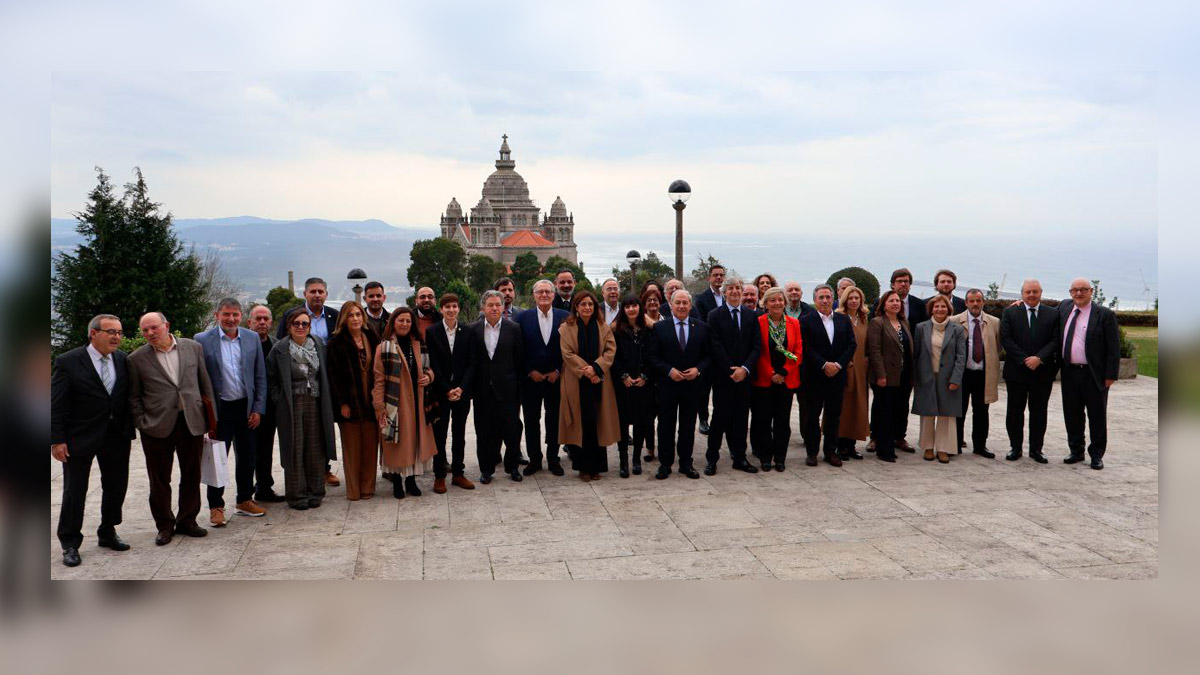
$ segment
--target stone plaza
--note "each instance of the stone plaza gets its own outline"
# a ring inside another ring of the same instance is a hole
[[[129,489],[119,533],[134,548],[121,554],[95,546],[101,493],[98,468],[93,467],[79,568],[64,568],[54,531],[62,496],[62,467],[51,459],[50,575],[54,579],[854,579],[1148,579],[1158,577],[1158,379],[1141,377],[1116,383],[1109,399],[1109,445],[1103,472],[1061,462],[1067,452],[1058,387],[1052,396],[1045,452],[1050,464],[1005,461],[1005,392],[991,408],[990,448],[999,455],[993,461],[966,452],[945,466],[902,452],[896,464],[884,464],[869,454],[840,468],[804,466],[804,447],[794,432],[787,471],[751,475],[731,470],[726,452],[715,476],[691,480],[676,473],[663,482],[653,479],[654,464],[640,476],[618,478],[615,448],[610,448],[610,472],[591,484],[543,471],[516,484],[500,473],[492,484],[434,495],[432,473],[417,479],[425,495],[395,500],[383,479],[373,500],[348,502],[341,487],[331,488],[321,508],[298,512],[272,503],[265,518],[230,517],[226,528],[208,528],[206,502],[198,522],[209,530],[206,538],[177,537],[165,547],[154,546],[155,530],[147,503],[148,485],[140,443],[134,442]],[[472,426],[468,423],[467,476],[477,479]],[[910,440],[915,440],[917,418],[910,418]],[[702,456],[706,437],[697,435],[697,451]],[[276,462],[277,489],[282,489],[282,471]]]

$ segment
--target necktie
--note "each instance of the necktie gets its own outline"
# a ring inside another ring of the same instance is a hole
[[[1064,344],[1064,363],[1071,364],[1072,343],[1075,330],[1080,310],[1077,306],[1073,312],[1066,334]]]
[[[976,318],[974,322],[972,341],[973,341],[972,358],[977,363],[982,363],[984,359],[984,350],[980,319]]]
[[[106,355],[101,357],[101,379],[108,393],[111,394],[114,386],[114,377],[110,365],[110,357]]]
[[[740,318],[739,314],[738,309],[735,308],[731,310],[736,327],[740,330]]]
[[[686,349],[687,340],[684,328],[684,321],[678,321],[678,338],[681,351],[685,351]]]
[[[1037,308],[1030,308],[1030,313],[1029,324],[1031,336],[1032,336],[1036,333],[1037,315]]]

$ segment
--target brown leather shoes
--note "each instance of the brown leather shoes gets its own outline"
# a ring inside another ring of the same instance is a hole
[[[835,467],[841,467],[843,464],[842,460],[836,456],[825,457],[825,461],[829,464]]]
[[[452,477],[451,483],[461,489],[470,490],[476,489],[474,483],[462,475],[457,475]]]
[[[925,461],[933,461],[935,457],[934,449],[926,449],[924,453],[923,457]]]
[[[444,477],[435,478],[433,491],[437,494],[443,494],[447,491],[445,479]]]
[[[210,511],[210,524],[215,528],[225,527],[226,523],[224,508],[212,508]]]
[[[950,460],[950,458],[948,454],[944,452],[937,452],[937,459],[939,463],[948,464]]]
[[[332,486],[336,487],[341,485],[340,481],[335,474],[331,472],[327,472],[325,477],[325,481],[328,486]]]

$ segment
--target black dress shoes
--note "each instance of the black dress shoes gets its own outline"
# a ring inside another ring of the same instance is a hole
[[[479,481],[482,484],[490,484],[493,480],[493,474],[481,474]]]
[[[98,546],[110,549],[114,551],[126,551],[130,549],[130,545],[121,539],[117,534],[113,533],[112,535],[98,538]]]
[[[321,507],[321,500],[316,498],[310,498],[308,501],[308,505],[310,509],[315,509]]]
[[[686,469],[681,469],[680,473],[691,479],[699,479],[700,475],[694,468],[688,468]]]
[[[995,459],[995,454],[985,448],[982,449],[977,449],[973,451],[973,455],[974,454],[990,459]]]
[[[1030,452],[1029,455],[1031,459],[1040,464],[1044,464],[1048,463],[1048,461],[1041,452],[1036,453]]]
[[[855,449],[851,449],[846,452],[845,457],[842,457],[843,460],[848,459],[862,460],[865,457]]]
[[[276,503],[284,502],[286,498],[283,496],[278,494],[273,491],[267,491],[265,492],[257,492],[255,495],[255,502]]]
[[[895,463],[897,458],[893,455],[889,456],[877,455],[877,459],[890,463]]]
[[[660,467],[654,476],[658,480],[665,480],[670,475],[671,471],[670,469],[664,467]]]
[[[706,476],[712,476],[716,474],[716,465],[710,461],[706,465],[703,471]]]
[[[543,468],[541,462],[537,462],[528,464],[522,471],[523,475],[528,476],[534,475]]]
[[[289,508],[296,510],[308,510],[309,506],[307,501],[300,501],[292,504],[289,504]],[[398,498],[403,498],[403,492],[401,491]],[[395,495],[395,491],[393,490],[393,491]]]
[[[404,499],[406,495],[403,482],[398,480],[392,482],[392,491],[394,499]]]
[[[1098,458],[1093,458],[1090,463],[1090,468],[1097,470],[1102,470],[1104,467],[1102,459]]]
[[[565,473],[562,467],[560,462],[550,462],[548,466],[550,473],[556,476],[563,476]],[[640,474],[640,471],[636,472]]]
[[[510,475],[510,479],[514,482],[522,482],[523,478],[519,470],[514,470]]]
[[[1084,461],[1085,457],[1081,454],[1077,455],[1076,454],[1072,454],[1062,460],[1064,464],[1073,464],[1078,463]]]
[[[807,456],[805,460],[805,464],[810,467],[814,467],[818,465],[818,459],[814,456]]]
[[[175,529],[175,533],[197,538],[207,536],[207,530],[198,526],[198,525],[193,524],[191,525],[181,526],[177,525]]]
[[[1022,457],[1022,451],[1014,449],[1007,454],[1005,458],[1008,461],[1016,461]]]
[[[769,460],[764,460],[761,465],[764,472],[770,472],[773,468],[773,463]]]
[[[62,555],[63,563],[66,567],[75,567],[81,564],[81,558],[77,548],[64,548]]]
[[[709,435],[710,429],[708,422],[701,420],[699,423],[698,432],[703,435]]]
[[[784,472],[786,469],[784,461],[780,461],[775,463],[775,468],[774,466],[776,472]]]
[[[753,474],[758,472],[758,469],[744,459],[742,461],[734,462],[732,467],[733,469]]]
[[[160,530],[155,539],[155,545],[162,546],[169,544],[173,538],[173,534],[171,530]]]

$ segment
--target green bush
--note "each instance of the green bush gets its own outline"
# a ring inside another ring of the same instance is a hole
[[[1128,338],[1126,331],[1123,327],[1119,327],[1119,349],[1121,358],[1133,358],[1135,354],[1135,349],[1134,344]]]
[[[867,308],[874,307],[880,296],[880,285],[878,279],[869,271],[860,267],[848,267],[832,273],[826,283],[836,290],[837,281],[843,277],[847,277],[854,280],[856,286],[863,291]]]

